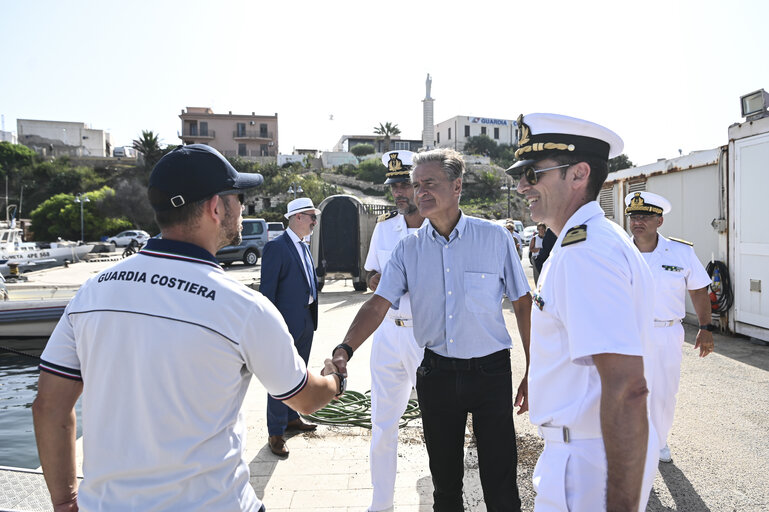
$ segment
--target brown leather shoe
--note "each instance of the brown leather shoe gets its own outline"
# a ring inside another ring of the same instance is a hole
[[[271,450],[274,454],[280,457],[286,457],[289,455],[289,451],[286,445],[285,439],[279,435],[269,436],[268,443]]]
[[[305,422],[302,418],[297,418],[288,422],[286,426],[286,430],[311,431],[317,430],[317,425],[312,423]]]

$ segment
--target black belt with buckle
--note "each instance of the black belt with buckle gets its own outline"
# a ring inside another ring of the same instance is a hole
[[[429,349],[425,349],[424,361],[431,367],[439,369],[465,371],[479,369],[483,364],[502,359],[509,359],[510,356],[509,349],[504,349],[485,356],[474,358],[465,359],[453,358],[442,356],[434,352]]]

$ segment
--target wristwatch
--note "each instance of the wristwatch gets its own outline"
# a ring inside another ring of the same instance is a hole
[[[705,325],[699,325],[699,329],[702,330],[704,330],[712,332],[716,330],[716,326],[715,326],[712,324],[709,324]]]
[[[349,345],[345,343],[342,343],[338,345],[332,350],[332,358],[337,349],[342,349],[346,352],[348,359],[346,360],[350,361],[353,355],[353,350]]]
[[[334,375],[338,376],[339,380],[339,390],[335,397],[337,397],[343,394],[346,390],[347,382],[346,377],[342,374],[338,372],[334,372],[330,375]]]

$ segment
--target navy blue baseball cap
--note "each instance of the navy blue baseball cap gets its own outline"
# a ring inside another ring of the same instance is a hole
[[[228,191],[237,192],[256,187],[263,183],[263,175],[256,173],[239,173],[216,149],[204,144],[181,145],[163,156],[154,167],[149,179],[149,187],[154,190],[152,206],[155,211],[163,211],[200,201]]]

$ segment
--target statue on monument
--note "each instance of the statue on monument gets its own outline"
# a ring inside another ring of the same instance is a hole
[[[429,73],[427,74],[426,83],[426,99],[430,99],[431,97],[431,84],[432,80]]]

